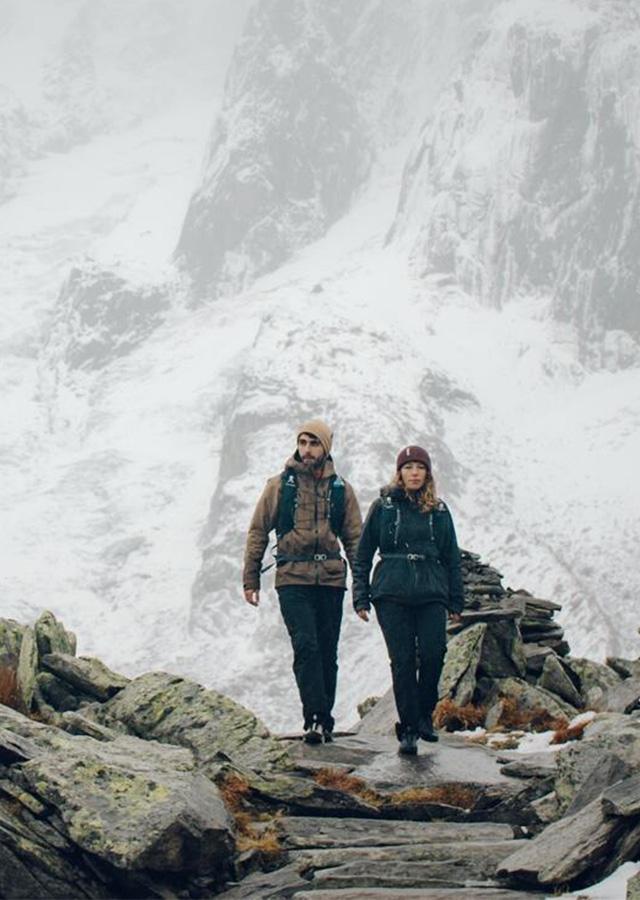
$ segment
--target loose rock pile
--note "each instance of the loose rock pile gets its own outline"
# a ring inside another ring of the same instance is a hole
[[[500,572],[481,562],[477,555],[463,551],[462,558],[465,593],[465,605],[460,625],[451,626],[447,657],[440,688],[440,697],[449,699],[459,706],[470,704],[487,707],[486,723],[489,728],[505,723],[506,713],[516,707],[522,711],[545,710],[549,719],[570,719],[583,709],[619,709],[623,711],[635,707],[640,697],[640,679],[632,661],[621,660],[605,665],[572,656],[563,629],[553,618],[562,608],[557,602],[535,597],[524,590],[504,589]]]

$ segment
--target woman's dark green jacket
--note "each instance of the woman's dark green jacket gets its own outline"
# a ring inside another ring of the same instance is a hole
[[[447,506],[442,501],[429,513],[422,512],[402,488],[385,487],[370,507],[358,546],[353,573],[354,606],[356,610],[370,608],[371,601],[387,596],[409,605],[441,601],[451,612],[460,612],[463,607],[463,587],[459,550],[452,518]],[[370,571],[376,549],[380,551],[380,558],[370,582]]]

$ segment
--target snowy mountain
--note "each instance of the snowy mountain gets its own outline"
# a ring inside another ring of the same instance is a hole
[[[240,598],[240,572],[245,530],[260,489],[292,451],[296,424],[313,413],[334,425],[336,466],[357,488],[364,510],[389,476],[396,449],[408,441],[423,441],[433,452],[440,491],[453,509],[462,546],[481,552],[505,573],[505,582],[563,602],[563,623],[574,651],[600,657],[606,652],[637,654],[638,481],[632,477],[639,447],[637,188],[637,6],[604,0],[364,1],[258,0],[230,57],[249,5],[193,3],[92,3],[68,0],[50,20],[44,0],[30,0],[30,15],[44,15],[40,29],[29,29],[22,5],[4,0],[7,26],[0,36],[1,63],[0,161],[7,191],[0,212],[6,318],[1,337],[6,436],[1,443],[5,613],[24,619],[49,606],[111,665],[131,673],[165,666],[231,693],[280,729],[299,725],[287,639],[267,574],[263,604],[253,611]],[[348,724],[358,701],[386,687],[389,667],[377,628],[358,621],[346,605],[338,714]],[[222,69],[231,60],[221,101]]]

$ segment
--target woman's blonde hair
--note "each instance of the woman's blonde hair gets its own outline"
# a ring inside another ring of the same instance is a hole
[[[426,469],[427,476],[423,486],[418,492],[411,492],[407,491],[402,480],[401,474],[401,470],[397,471],[392,478],[390,484],[391,488],[398,488],[404,491],[405,495],[410,498],[414,497],[421,512],[428,513],[436,507],[439,502],[437,494],[436,487],[430,468]]]

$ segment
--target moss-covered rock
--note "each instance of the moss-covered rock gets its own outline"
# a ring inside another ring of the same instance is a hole
[[[555,788],[562,808],[566,809],[582,789],[600,773],[606,769],[612,773],[612,778],[617,780],[627,773],[640,770],[640,714],[601,713],[586,727],[581,741],[571,745],[558,755]],[[601,790],[608,785],[604,784],[600,785]]]
[[[38,670],[38,653],[34,630],[28,626],[24,630],[22,638],[17,669],[17,686],[18,702],[21,708],[26,711],[31,710],[36,687],[36,682]]]
[[[127,685],[131,679],[110,670],[100,659],[89,657],[76,657],[62,653],[49,653],[41,659],[42,667],[76,690],[101,700],[107,700]]]
[[[486,623],[476,623],[450,639],[448,643],[444,667],[440,678],[438,694],[440,698],[452,697],[458,705],[464,705],[470,701],[476,687],[476,673],[482,650],[483,641],[488,627]]]
[[[127,735],[116,735],[113,740],[99,741],[90,737],[70,735],[54,727],[31,721],[17,712],[0,707],[0,728],[28,739],[27,749],[31,758],[22,763],[19,772],[20,784],[36,799],[57,812],[65,826],[66,833],[74,844],[119,869],[133,871],[147,869],[157,872],[178,872],[200,875],[229,875],[229,858],[233,852],[232,823],[216,786],[196,769],[193,753],[186,749],[143,740]]]
[[[584,705],[582,698],[560,659],[555,653],[550,653],[545,659],[542,672],[538,681],[538,685],[561,698],[576,708],[580,708]]]
[[[551,718],[559,718],[570,720],[576,713],[576,709],[557,696],[542,688],[531,685],[519,678],[507,678],[496,681],[486,700],[488,710],[485,722],[487,728],[508,724],[505,720],[505,716],[511,713],[508,706],[509,700],[513,702],[518,713],[522,718],[523,728],[527,723],[527,717],[542,713]]]
[[[608,666],[583,658],[571,658],[566,660],[566,664],[577,678],[580,686],[580,692],[586,708],[602,711],[605,707],[606,696],[608,691],[621,683],[621,677]]]
[[[49,653],[62,653],[74,656],[76,652],[76,637],[72,632],[68,632],[51,611],[44,611],[34,625],[34,630],[40,658]]]
[[[226,756],[249,768],[262,770],[289,765],[287,753],[281,742],[272,738],[265,725],[243,706],[215,691],[206,689],[195,682],[166,673],[157,672],[143,675],[132,680],[123,690],[93,713],[104,724],[123,723],[131,733],[141,737],[188,747],[193,751],[200,767],[213,778],[220,767],[220,761]]]
[[[18,664],[23,635],[25,630],[25,626],[12,619],[0,618],[0,669],[16,669]]]

